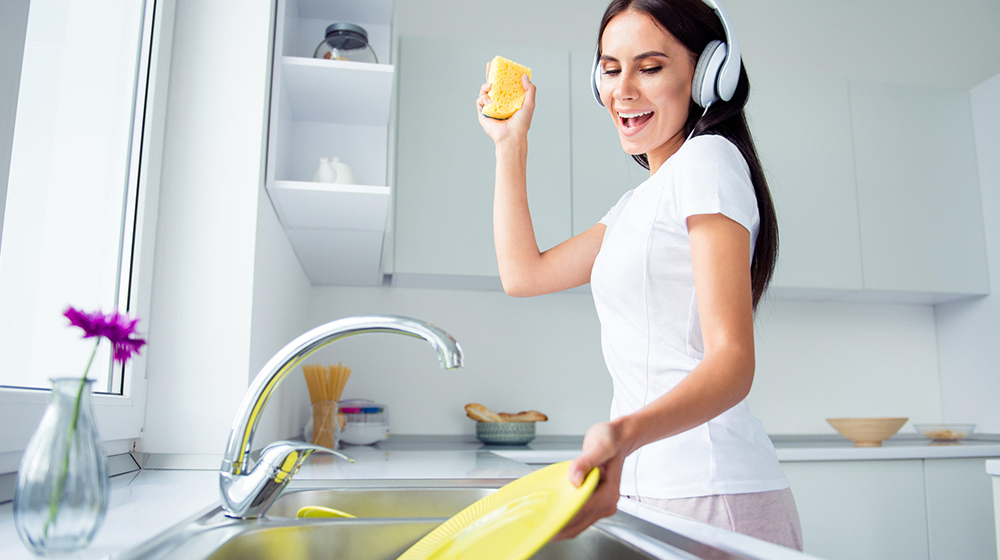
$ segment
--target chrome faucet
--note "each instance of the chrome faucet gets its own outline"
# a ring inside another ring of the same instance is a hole
[[[286,441],[275,442],[263,449],[259,460],[251,470],[249,464],[253,437],[263,409],[281,381],[308,356],[328,344],[355,335],[369,333],[395,333],[424,339],[436,350],[442,370],[462,367],[464,358],[460,345],[445,331],[419,320],[399,316],[375,315],[339,319],[314,328],[289,343],[266,363],[251,384],[241,404],[234,422],[220,470],[220,488],[223,507],[231,518],[254,519],[264,514],[312,452],[327,452],[346,458],[343,454],[330,449],[302,442]]]

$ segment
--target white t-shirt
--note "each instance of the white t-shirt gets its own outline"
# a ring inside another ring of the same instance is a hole
[[[630,414],[668,392],[703,360],[704,347],[694,285],[687,220],[690,215],[722,213],[745,227],[751,234],[751,258],[759,227],[759,216],[748,166],[736,146],[721,136],[705,135],[690,139],[647,180],[623,196],[601,221],[607,229],[591,275],[592,292],[601,324],[603,354],[614,384],[611,419]],[[778,463],[774,448],[760,422],[750,414],[745,400],[710,421],[685,432],[645,446],[625,459],[620,493],[662,499],[768,491],[790,486]]]

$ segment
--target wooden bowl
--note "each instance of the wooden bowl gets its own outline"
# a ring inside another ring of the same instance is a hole
[[[825,420],[839,433],[854,442],[856,447],[880,447],[883,441],[897,433],[908,420],[908,418],[829,418]]]

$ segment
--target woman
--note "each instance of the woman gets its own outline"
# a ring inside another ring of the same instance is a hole
[[[592,498],[556,538],[572,538],[599,518],[614,514],[620,495],[663,510],[801,550],[801,532],[793,497],[764,428],[749,412],[745,402],[754,374],[753,314],[771,276],[777,253],[776,217],[743,112],[750,89],[741,63],[737,88],[730,101],[717,101],[704,111],[692,102],[692,83],[698,56],[710,41],[726,39],[720,18],[701,0],[613,0],[602,19],[599,37],[600,99],[615,122],[623,149],[650,171],[650,178],[624,196],[597,225],[543,253],[537,248],[526,197],[527,134],[534,109],[535,86],[523,77],[524,106],[505,122],[482,117],[490,86],[484,83],[477,101],[482,126],[495,143],[497,160],[494,211],[495,243],[502,283],[511,296],[531,296],[560,291],[590,282],[602,328],[602,349],[614,383],[611,421],[593,426],[584,437],[583,452],[570,466],[570,480],[578,486],[592,467],[601,467],[601,480]]]

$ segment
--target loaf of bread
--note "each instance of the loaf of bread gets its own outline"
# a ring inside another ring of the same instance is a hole
[[[465,406],[467,416],[472,419],[481,422],[499,423],[506,422],[531,422],[548,421],[547,415],[535,410],[523,411],[517,413],[495,412],[481,404],[475,403],[470,403]]]
[[[498,413],[503,422],[533,422],[548,421],[547,415],[535,410],[523,411],[514,414],[503,412]]]
[[[522,75],[527,75],[530,81],[531,75],[531,69],[497,55],[491,62],[487,82],[492,85],[489,94],[491,101],[483,107],[483,114],[488,117],[501,120],[509,119],[523,104],[525,92],[521,82]]]
[[[475,403],[471,403],[464,406],[468,417],[474,420],[481,422],[499,423],[504,421],[498,414],[481,404]]]

